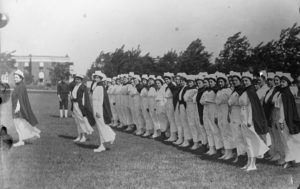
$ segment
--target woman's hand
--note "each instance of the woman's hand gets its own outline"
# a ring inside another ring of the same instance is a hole
[[[96,118],[101,118],[100,114],[98,113],[96,113]]]
[[[282,122],[283,123],[279,123],[279,127],[281,131],[282,130],[284,129],[284,123]]]

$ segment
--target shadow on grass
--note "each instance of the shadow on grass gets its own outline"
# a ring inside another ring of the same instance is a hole
[[[77,137],[66,135],[58,135],[58,137],[71,140],[73,140]]]
[[[210,156],[205,154],[205,152],[208,150],[204,148],[206,147],[202,147],[197,150],[190,150],[192,149],[188,148],[192,146],[186,147],[187,148],[177,146],[170,142],[168,142],[156,140],[158,142],[160,142],[164,144],[164,145],[173,146],[178,150],[181,151],[193,154],[202,160],[203,160],[220,163],[221,164],[225,164],[237,167],[243,167],[247,162],[247,156],[240,156],[238,162],[233,162],[234,158],[227,160],[218,159],[221,155],[221,153],[219,151],[216,155]],[[275,163],[265,159],[257,159],[257,164],[273,165],[274,167]],[[135,134],[131,133],[125,131],[121,129],[117,129],[113,128],[116,130],[127,134],[131,134],[133,135]],[[153,139],[148,137],[136,136],[138,137],[146,139],[153,140]]]
[[[95,149],[99,147],[99,145],[91,144],[77,143],[75,143],[76,145],[82,148],[91,149]],[[106,151],[109,151],[111,149],[107,147],[106,146]]]
[[[60,118],[60,116],[58,115],[50,115],[50,117],[56,118]]]

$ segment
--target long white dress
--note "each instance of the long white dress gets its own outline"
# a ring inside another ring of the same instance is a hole
[[[231,128],[228,120],[229,110],[228,101],[232,91],[230,88],[223,88],[217,92],[215,100],[217,105],[217,111],[218,123],[218,127],[220,128],[222,140],[223,140],[225,150],[226,149],[232,149],[234,148],[234,144],[232,134]]]
[[[157,108],[156,113],[160,128],[161,131],[165,132],[168,128],[169,123],[168,120],[166,107],[167,99],[165,97],[165,92],[166,86],[164,85],[157,91],[155,99],[156,105]]]
[[[246,144],[244,139],[243,138],[242,131],[240,126],[241,122],[241,108],[239,104],[239,95],[236,91],[232,93],[228,100],[228,103],[231,108],[230,115],[230,126],[231,128],[234,145],[236,147],[237,153],[238,156],[246,153]]]
[[[173,100],[173,95],[170,88],[167,88],[165,91],[165,97],[166,101],[167,101],[165,106],[166,108],[166,113],[168,121],[170,125],[170,129],[171,133],[177,132],[177,127],[175,121],[174,109]]]
[[[205,125],[207,124],[210,128],[211,133],[214,141],[214,145],[212,146],[215,146],[217,150],[222,148],[223,147],[224,147],[223,141],[221,135],[221,131],[219,127],[215,122],[215,119],[217,119],[217,106],[215,101],[216,93],[212,90],[209,91],[205,91],[200,101],[202,101],[200,103],[208,106],[204,106],[205,108],[205,112],[203,112],[207,114],[203,114],[203,120]]]
[[[203,106],[203,125],[205,129],[206,134],[208,142],[208,144],[210,147],[215,146],[215,143],[212,130],[209,124],[209,114],[208,101],[207,101],[209,97],[208,98],[209,91],[205,91],[201,97],[200,102]]]
[[[248,157],[258,157],[264,155],[269,149],[268,147],[261,138],[256,132],[253,124],[252,117],[252,108],[247,92],[245,92],[240,96],[239,101],[241,108],[241,129],[244,140],[245,140]],[[250,127],[247,126],[250,125]]]
[[[92,134],[93,130],[93,129],[89,123],[87,119],[87,117],[84,117],[81,111],[77,102],[74,102],[73,105],[73,116],[75,120],[75,122],[77,126],[78,134],[84,133],[88,134]],[[80,86],[81,85],[76,85],[73,90],[72,93],[73,98],[76,99],[77,97],[77,92]],[[84,106],[84,95],[82,99],[82,103]]]
[[[101,142],[109,142],[113,143],[115,139],[116,135],[114,131],[109,126],[105,124],[103,114],[103,110],[104,90],[102,86],[98,86],[94,89],[93,96],[93,110],[94,116],[96,123],[96,125],[98,129]],[[100,118],[95,117],[97,112],[100,116]]]
[[[289,132],[289,130],[286,124],[284,112],[282,99],[281,94],[280,94],[277,99],[277,102],[275,103],[275,107],[279,107],[280,111],[279,119],[279,123],[283,123],[283,129],[281,132],[281,139],[283,143],[285,156],[285,162],[294,161],[299,164],[300,160],[300,133],[292,135]]]
[[[40,138],[40,133],[41,131],[35,127],[32,126],[29,122],[22,118],[14,118],[13,121],[14,124],[19,137],[20,142],[21,141],[33,138],[35,137]]]
[[[26,120],[22,118],[14,118],[13,121],[14,124],[19,137],[19,139],[20,141],[30,139],[34,137],[40,138],[40,134],[41,132],[38,128],[34,127]],[[20,111],[20,104],[18,100],[17,105],[15,112]]]
[[[190,89],[186,91],[183,98],[187,105],[186,110],[188,124],[187,126],[192,136],[193,142],[195,143],[199,142],[199,133],[197,128],[199,127],[198,125],[200,122],[197,106],[196,102],[193,101],[193,98],[197,93],[198,92],[196,88],[192,89]]]

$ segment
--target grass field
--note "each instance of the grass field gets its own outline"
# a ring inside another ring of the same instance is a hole
[[[84,189],[95,188],[99,189],[110,188],[162,188],[217,188],[261,188],[297,188],[300,182],[300,168],[285,169],[262,161],[258,161],[258,170],[247,173],[239,169],[243,162],[238,165],[210,159],[204,156],[183,151],[173,146],[164,144],[154,140],[137,137],[127,133],[117,132],[117,139],[114,145],[109,146],[110,150],[103,153],[94,153],[92,149],[98,147],[97,132],[89,137],[89,141],[83,144],[75,144],[72,140],[76,135],[76,129],[72,118],[64,119],[58,119],[58,108],[56,94],[29,94],[33,109],[40,123],[37,127],[42,130],[41,138],[34,141],[27,145],[11,149],[9,156],[5,162],[8,168],[6,174],[9,178],[5,183],[13,189],[31,189],[80,188]],[[10,134],[16,139],[18,138],[11,122],[9,105],[4,105],[2,109],[1,119],[8,126]]]

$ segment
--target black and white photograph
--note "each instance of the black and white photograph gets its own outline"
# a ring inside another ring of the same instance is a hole
[[[78,0],[0,0],[0,189],[293,189],[300,189],[300,0]]]

